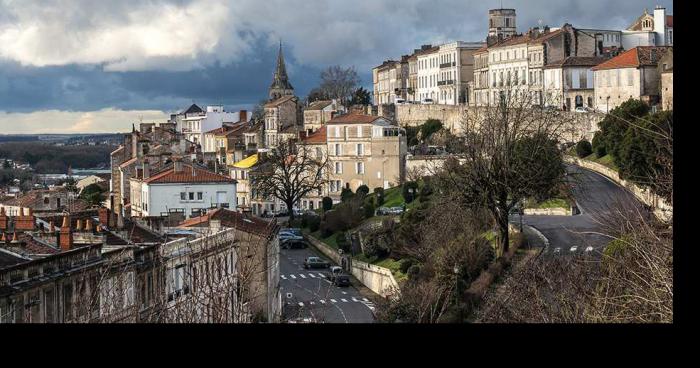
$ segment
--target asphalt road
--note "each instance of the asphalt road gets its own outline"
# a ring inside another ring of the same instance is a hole
[[[523,223],[536,229],[548,239],[550,246],[543,250],[543,255],[570,255],[583,252],[598,254],[611,239],[604,235],[605,231],[606,217],[614,211],[625,210],[644,210],[642,206],[631,193],[604,176],[589,170],[572,165],[567,167],[568,176],[567,177],[572,188],[572,192],[582,214],[571,216],[539,216],[529,215],[523,216]],[[513,216],[511,220],[514,224],[519,222],[518,216]]]
[[[360,291],[353,286],[337,287],[327,280],[328,269],[315,269],[305,270],[302,263],[306,257],[313,256],[320,257],[329,262],[333,263],[311,248],[305,249],[282,249],[280,256],[280,282],[284,307],[282,316],[286,319],[311,319],[315,322],[332,323],[371,323],[375,320],[373,312],[374,304],[367,298],[361,295]],[[288,298],[286,293],[291,293],[292,297]]]

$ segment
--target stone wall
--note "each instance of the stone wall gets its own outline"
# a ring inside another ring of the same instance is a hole
[[[414,174],[418,174],[421,176],[429,176],[433,175],[443,167],[447,159],[452,156],[445,155],[439,156],[412,156],[408,155],[406,159],[406,170],[407,176]],[[461,163],[465,161],[464,159],[460,159]]]
[[[641,188],[633,183],[619,178],[618,172],[598,163],[570,156],[566,156],[566,161],[596,172],[609,178],[621,186],[626,188],[640,201],[648,206],[652,207],[657,218],[665,221],[671,219],[673,214],[673,207],[665,202],[662,198],[656,195],[649,190]]]
[[[552,216],[572,216],[572,209],[562,208],[527,208],[523,210],[525,215],[531,215]]]

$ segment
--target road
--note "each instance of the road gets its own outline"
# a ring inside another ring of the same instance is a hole
[[[338,287],[326,279],[327,269],[304,270],[303,265],[304,258],[311,256],[317,256],[333,263],[311,248],[303,249],[282,249],[280,256],[280,282],[284,307],[284,318],[313,318],[316,322],[335,323],[371,323],[375,320],[373,312],[374,304],[354,286]],[[292,298],[287,298],[288,293],[292,293]],[[357,283],[356,279],[351,282]]]
[[[523,223],[531,226],[543,234],[549,242],[549,246],[543,251],[543,255],[569,255],[586,252],[600,253],[605,245],[610,241],[609,237],[595,233],[603,232],[606,216],[616,209],[643,208],[632,194],[606,177],[592,171],[571,165],[567,167],[568,178],[572,188],[572,192],[582,214],[571,216],[539,216],[529,215],[523,216]],[[519,223],[518,216],[513,216],[512,222]]]

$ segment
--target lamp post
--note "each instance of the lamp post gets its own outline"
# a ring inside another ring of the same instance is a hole
[[[455,279],[456,305],[459,311],[459,323],[463,323],[463,315],[461,305],[461,300],[462,298],[460,286],[460,269],[456,264],[453,269],[453,271],[455,275]]]

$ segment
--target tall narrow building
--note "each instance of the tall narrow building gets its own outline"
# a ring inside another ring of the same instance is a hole
[[[289,82],[282,50],[282,43],[280,42],[279,52],[278,55],[276,69],[273,76],[273,80],[269,92],[269,96],[270,100],[275,100],[281,97],[289,95],[294,96],[294,90],[290,82]]]

